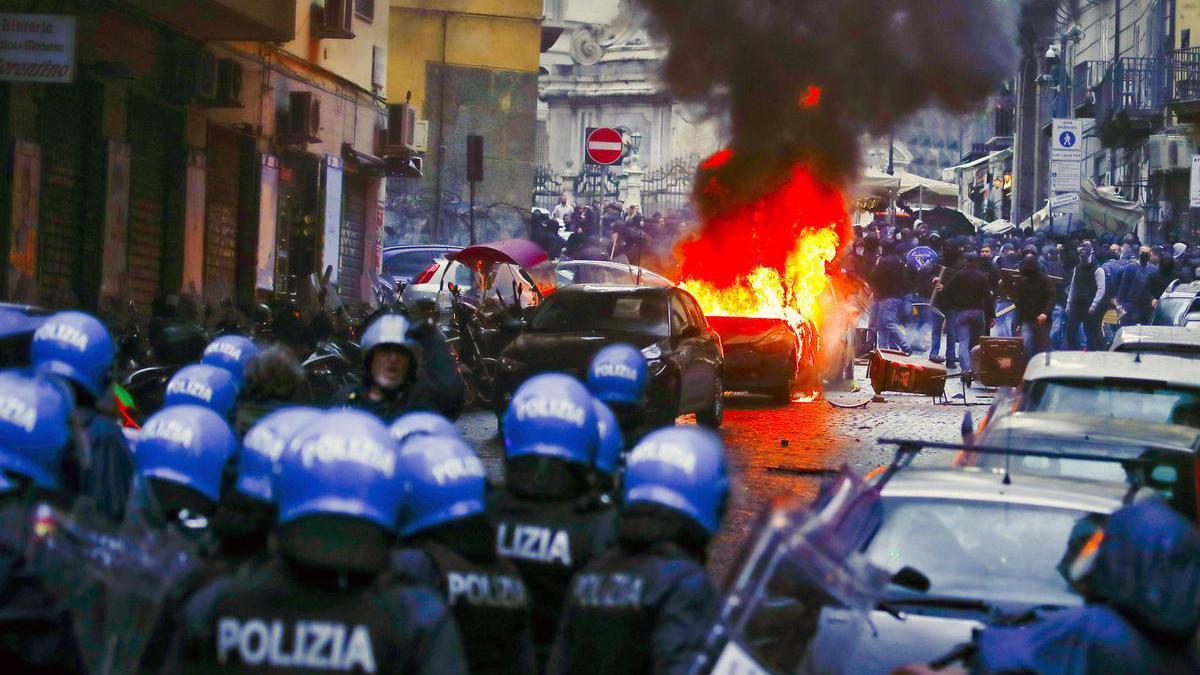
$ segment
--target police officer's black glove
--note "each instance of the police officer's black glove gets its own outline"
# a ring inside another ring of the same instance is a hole
[[[424,320],[418,321],[412,323],[407,334],[408,338],[421,342],[425,341],[432,337],[439,335],[439,331],[435,324],[431,321]]]

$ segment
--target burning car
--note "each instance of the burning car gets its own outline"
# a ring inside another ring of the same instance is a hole
[[[725,351],[724,383],[727,390],[767,394],[779,403],[788,403],[798,388],[814,389],[811,375],[814,371],[812,349],[807,349],[799,332],[784,319],[761,317],[735,317],[714,315],[707,317],[710,326],[720,335]]]

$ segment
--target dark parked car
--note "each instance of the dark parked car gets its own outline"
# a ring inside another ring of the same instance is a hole
[[[659,424],[670,424],[678,415],[696,413],[698,422],[716,428],[723,419],[723,350],[719,336],[710,328],[696,301],[685,291],[672,287],[600,286],[581,283],[557,290],[540,305],[523,334],[503,351],[500,366],[501,384],[507,398],[522,381],[539,372],[561,371],[584,380],[591,358],[602,348],[613,343],[628,343],[641,350],[649,365],[648,418]]]
[[[394,282],[408,284],[428,269],[437,260],[445,257],[452,253],[459,251],[463,247],[441,244],[423,244],[419,245],[403,245],[387,247],[382,251],[382,271],[384,275],[390,276]]]

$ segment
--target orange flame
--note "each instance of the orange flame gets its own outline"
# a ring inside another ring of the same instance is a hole
[[[775,318],[787,320],[797,331],[806,324],[819,328],[822,322],[822,298],[828,287],[829,281],[825,266],[836,257],[840,244],[838,233],[833,229],[819,229],[802,234],[788,255],[783,273],[773,267],[759,266],[746,275],[737,277],[732,285],[721,288],[706,280],[695,278],[684,279],[680,285],[695,297],[706,315]]]
[[[829,269],[848,237],[850,226],[844,197],[837,187],[822,180],[803,167],[798,165],[782,185],[749,204],[708,215],[697,237],[680,245],[676,251],[681,259],[680,285],[694,296],[706,315],[785,319],[796,332],[803,347],[803,364],[816,364],[833,292]],[[731,153],[723,150],[701,164],[697,178],[708,194],[724,190],[713,170],[727,163]],[[836,334],[835,322],[830,322],[829,330]]]

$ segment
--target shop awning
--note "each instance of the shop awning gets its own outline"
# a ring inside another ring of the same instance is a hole
[[[1007,148],[1002,150],[992,152],[985,156],[957,165],[950,167],[949,171],[955,171],[973,168],[992,161],[1001,157],[1002,155],[1011,154],[1013,149]]]
[[[1135,232],[1145,217],[1143,204],[1125,199],[1119,195],[1114,187],[1108,186],[1097,187],[1091,179],[1085,179],[1080,190],[1081,204],[1081,214],[1054,218],[1052,233],[1063,234],[1076,230],[1086,229],[1101,233],[1123,234]],[[1021,224],[1022,229],[1031,225],[1036,230],[1051,231],[1049,208],[1042,208]]]

